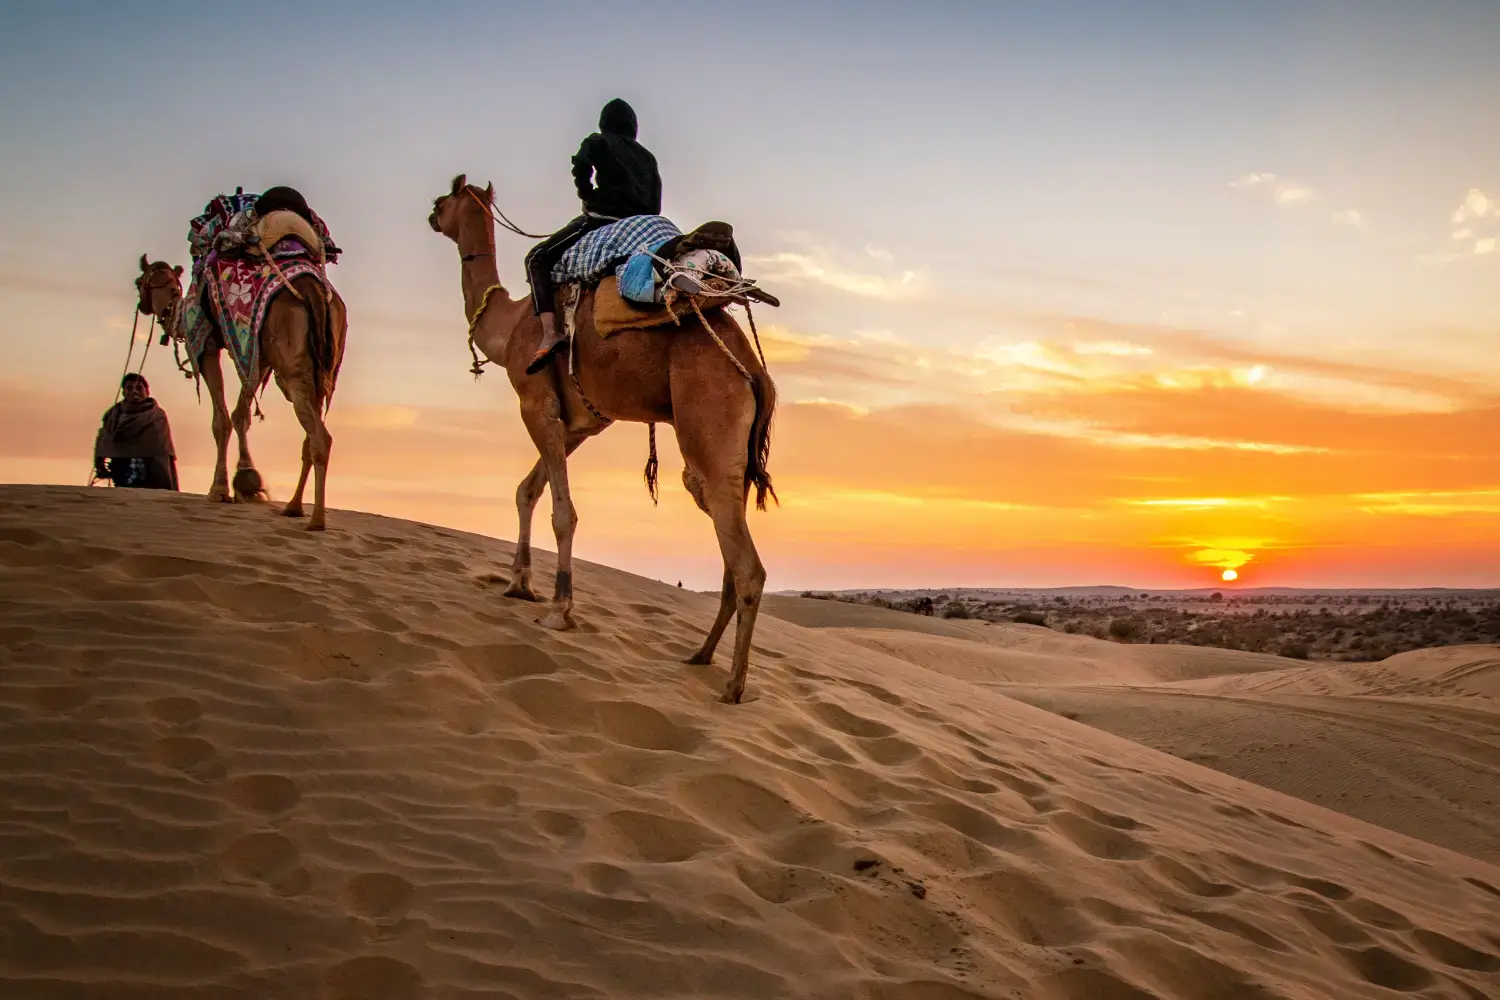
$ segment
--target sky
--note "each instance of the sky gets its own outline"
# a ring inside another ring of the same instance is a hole
[[[99,416],[110,403],[130,339],[139,254],[187,265],[186,224],[216,192],[291,184],[305,194],[346,252],[331,274],[350,311],[349,347],[332,413],[331,504],[514,538],[514,488],[535,458],[503,375],[470,376],[456,250],[425,219],[456,173],[495,184],[499,205],[524,229],[548,232],[577,213],[568,160],[610,97],[629,99],[663,171],[665,213],[686,229],[713,218],[732,221],[749,272],[784,303],[756,313],[781,399],[770,463],[782,504],[750,519],[773,589],[1067,585],[1204,586],[1235,570],[1242,586],[1500,586],[1500,149],[1492,113],[1500,85],[1500,8],[1492,2],[1176,2],[755,4],[257,3],[19,3],[0,0],[0,481],[84,484]],[[642,483],[646,428],[619,424],[573,456],[578,557],[709,590],[722,576],[711,526],[683,492],[671,429],[662,428],[663,500],[653,507]],[[172,421],[184,489],[206,491],[214,463],[209,410],[157,346],[144,369]],[[300,429],[273,386],[250,444],[275,498],[289,495],[299,464]],[[519,295],[527,240],[500,234],[501,279]]]

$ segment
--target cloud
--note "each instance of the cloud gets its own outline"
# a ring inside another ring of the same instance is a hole
[[[1466,241],[1473,238],[1474,234],[1472,230],[1467,228],[1463,228],[1452,233],[1451,239],[1459,241]]]
[[[894,273],[869,273],[842,263],[833,252],[815,244],[796,250],[783,251],[765,255],[749,255],[746,262],[759,266],[758,280],[768,283],[781,282],[793,285],[820,285],[855,296],[885,301],[911,300],[926,297],[929,293],[926,268],[900,270]],[[878,260],[890,259],[867,251],[867,255]]]
[[[874,259],[888,263],[892,262],[894,258],[891,252],[885,248],[876,246],[868,243],[864,248],[867,255]]]
[[[1336,213],[1332,216],[1332,220],[1337,224],[1350,226],[1361,229],[1364,225],[1364,221],[1360,211],[1353,209],[1345,209]]]
[[[1229,186],[1235,190],[1262,195],[1279,204],[1291,205],[1311,200],[1314,196],[1312,190],[1299,183],[1269,172],[1257,172],[1247,174],[1231,182]]]
[[[1116,357],[1123,357],[1146,356],[1153,354],[1152,348],[1122,341],[1101,341],[1088,343],[1075,343],[1071,346],[1074,353],[1082,355],[1102,355]]]
[[[1487,255],[1496,251],[1497,240],[1494,236],[1475,240],[1473,250],[1476,255]]]
[[[1477,189],[1470,189],[1464,199],[1452,214],[1451,221],[1456,225],[1462,225],[1472,220],[1482,219],[1500,213],[1500,206],[1483,192]]]

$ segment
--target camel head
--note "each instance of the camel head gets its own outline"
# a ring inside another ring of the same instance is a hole
[[[149,262],[143,253],[140,259],[141,274],[135,279],[138,295],[138,312],[163,318],[168,316],[182,295],[180,280],[183,269],[180,265],[174,267],[163,261]]]
[[[434,200],[433,208],[428,221],[432,229],[454,241],[466,257],[492,253],[494,248],[493,222],[488,209],[493,200],[493,184],[482,189],[467,183],[465,173],[454,177],[450,191]]]

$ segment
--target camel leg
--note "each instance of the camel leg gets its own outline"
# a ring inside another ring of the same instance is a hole
[[[706,665],[711,663],[716,647],[736,609],[736,593],[733,574],[726,561],[725,572],[721,590],[721,599],[716,618],[700,649],[684,662],[693,665]]]
[[[305,431],[304,454],[311,463],[314,477],[314,508],[306,530],[311,531],[325,531],[326,478],[332,443],[332,437],[323,419],[322,412],[314,397],[314,390],[310,379],[282,380],[278,377],[278,383],[291,403],[299,421]],[[296,497],[299,507],[303,483],[300,481]],[[292,516],[290,503],[283,513]],[[304,465],[303,482],[307,478]]]
[[[568,437],[554,399],[548,399],[545,410],[539,413],[522,406],[523,421],[540,455],[540,463],[552,496],[552,521],[557,548],[557,567],[554,593],[549,611],[537,622],[544,627],[560,631],[573,628],[575,624],[571,614],[573,603],[572,544],[577,522],[576,511],[572,503],[567,474]]]
[[[720,700],[730,704],[738,703],[744,692],[755,623],[759,612],[766,574],[751,537],[746,517],[746,496],[742,471],[730,481],[720,476],[705,493],[726,568],[726,576],[732,578],[737,621],[732,673]],[[721,616],[725,604],[721,596]]]
[[[217,458],[214,475],[208,497],[211,502],[232,502],[227,467],[227,455],[231,426],[231,417],[226,401],[225,388],[221,364],[222,348],[211,343],[204,349],[199,361],[199,369],[208,389],[213,410],[212,428],[217,450]]]
[[[535,506],[548,482],[545,464],[539,459],[518,487],[516,497],[519,525],[511,582],[504,596],[535,602],[540,600],[531,587],[531,544],[532,518]],[[565,453],[570,456],[589,435],[569,435]]]
[[[532,518],[535,506],[543,490],[549,484],[545,464],[539,459],[517,488],[516,501],[518,511],[519,527],[513,564],[511,582],[504,596],[535,602],[541,600],[531,587],[531,540]]]
[[[251,382],[242,382],[236,406],[231,415],[231,422],[237,439],[238,455],[235,475],[232,481],[235,502],[257,502],[263,499],[264,486],[248,449],[248,431],[251,418],[251,410],[256,392],[256,385]]]
[[[294,493],[282,512],[283,516],[297,518],[304,516],[303,503],[303,495],[312,465],[310,438],[305,434],[302,450],[302,465],[298,481]]]

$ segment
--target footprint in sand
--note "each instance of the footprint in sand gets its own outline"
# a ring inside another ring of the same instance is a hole
[[[856,715],[832,703],[820,702],[810,705],[811,712],[826,725],[833,729],[855,737],[876,738],[889,737],[896,731],[885,724]]]
[[[356,876],[347,882],[343,891],[343,897],[346,907],[354,914],[377,923],[392,923],[398,921],[407,913],[415,890],[411,882],[400,876],[387,873],[369,873]]]
[[[1054,814],[1050,822],[1069,842],[1082,851],[1095,857],[1110,860],[1132,860],[1146,856],[1149,852],[1146,846],[1135,838],[1118,829],[1098,823],[1076,813],[1065,812]]]
[[[1464,943],[1437,932],[1424,929],[1413,931],[1413,938],[1420,949],[1436,960],[1452,967],[1481,972],[1500,972],[1500,956],[1476,949]]]
[[[88,691],[81,687],[73,685],[58,685],[35,688],[31,693],[31,701],[38,708],[44,711],[61,714],[72,711],[88,703],[92,698]]]
[[[1377,945],[1358,950],[1342,949],[1344,959],[1362,978],[1374,985],[1401,992],[1417,992],[1425,989],[1437,980],[1430,971],[1383,947]]]
[[[686,754],[697,748],[703,740],[703,733],[696,728],[679,724],[660,711],[640,703],[623,701],[597,703],[594,708],[599,731],[613,742],[640,749],[670,751]]]
[[[170,728],[185,728],[200,720],[202,713],[202,705],[197,699],[184,696],[169,696],[155,699],[148,703],[147,710],[155,720]]]
[[[404,962],[383,956],[364,956],[343,962],[328,969],[323,979],[322,1000],[416,1000],[423,995],[423,981],[416,968]]]
[[[588,838],[605,856],[627,861],[641,861],[660,864],[684,861],[717,844],[718,839],[700,825],[650,813],[622,809],[589,823]]]
[[[235,779],[229,786],[228,797],[235,803],[248,810],[268,815],[277,815],[290,811],[300,800],[300,792],[296,784],[290,779],[282,775],[263,774],[243,776]]]
[[[300,894],[308,889],[311,881],[309,873],[300,863],[300,853],[289,839],[277,833],[260,832],[244,836],[232,842],[220,854],[220,862],[232,881],[245,881],[264,884],[280,895],[287,896]]]
[[[202,777],[223,767],[216,759],[216,748],[212,743],[199,737],[183,736],[172,736],[156,740],[152,746],[152,757],[160,765]]]

